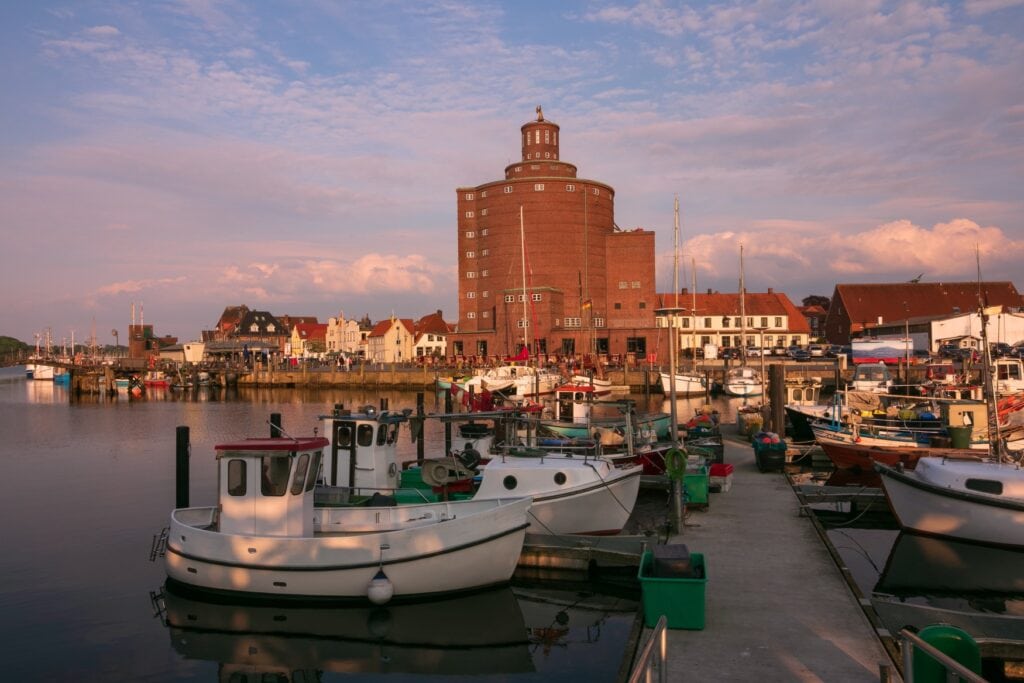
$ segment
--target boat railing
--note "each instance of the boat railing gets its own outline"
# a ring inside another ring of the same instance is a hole
[[[364,505],[374,506],[376,501],[384,501],[401,497],[407,504],[410,499],[418,498],[424,503],[430,503],[435,502],[430,489],[422,489],[414,487],[391,488],[350,487],[318,484],[315,489],[315,507],[350,507]]]
[[[667,661],[667,619],[665,615],[661,615],[655,625],[651,634],[637,658],[629,678],[629,683],[652,683],[656,681],[663,683],[668,680]]]
[[[914,656],[915,650],[919,650],[945,669],[945,680],[961,680],[970,683],[985,683],[985,679],[972,671],[948,655],[922,639],[918,635],[907,629],[902,629],[900,633],[903,670],[903,680],[908,681],[915,680],[914,673]]]

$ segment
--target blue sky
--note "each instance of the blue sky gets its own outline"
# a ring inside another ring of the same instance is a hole
[[[4,292],[0,333],[27,340],[44,328],[82,341],[95,325],[100,342],[111,342],[110,328],[126,329],[134,301],[159,333],[191,339],[214,324],[225,306],[243,304],[281,314],[416,317],[438,309],[456,319],[456,188],[496,180],[519,154],[519,128],[543,104],[545,117],[561,125],[561,154],[581,175],[615,187],[617,225],[657,230],[659,291],[671,289],[673,197],[681,198],[682,263],[695,265],[699,289],[737,290],[739,244],[743,244],[747,290],[781,289],[797,302],[809,293],[830,295],[836,282],[974,280],[977,247],[985,279],[1024,282],[1024,0],[977,0],[959,3],[851,1],[678,3],[672,2],[243,2],[199,0],[5,3],[0,8],[0,151],[1,286]]]

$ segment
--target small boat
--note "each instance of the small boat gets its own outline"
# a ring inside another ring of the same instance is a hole
[[[875,468],[881,474],[882,486],[890,505],[902,528],[929,535],[1009,547],[1024,547],[1024,472],[1017,463],[1007,464],[989,460],[965,460],[932,457],[919,459],[913,471],[876,463]]]
[[[477,394],[484,390],[494,393],[499,393],[506,396],[524,397],[551,394],[563,381],[562,376],[556,372],[528,365],[517,365],[513,363],[488,369],[456,386],[467,392],[473,389]]]
[[[594,416],[597,392],[595,388],[589,385],[563,384],[555,389],[554,419],[540,419],[542,430],[558,437],[581,439],[595,438],[607,447],[623,443],[626,414],[632,415],[634,422],[634,435],[638,441],[653,441],[668,439],[671,426],[671,415],[667,413],[656,413],[638,414],[618,401],[604,402],[599,405],[619,408],[618,415]]]
[[[675,371],[675,391],[676,395],[681,397],[690,396],[697,396],[704,395],[707,390],[707,381],[705,377],[695,372],[679,371]],[[660,372],[660,378],[662,389],[666,396],[671,395],[672,385],[672,379],[673,375],[669,372]]]
[[[734,396],[760,396],[763,390],[760,372],[755,368],[748,366],[741,366],[730,369],[726,374],[723,389],[725,393]]]
[[[143,377],[143,383],[148,387],[160,387],[167,388],[170,384],[170,380],[164,372],[160,370],[147,370]]]
[[[524,446],[516,442],[515,415],[496,413],[469,414],[473,428],[467,433],[468,424],[461,427],[453,452],[445,457],[426,459],[414,467],[406,467],[402,474],[402,487],[381,477],[377,484],[404,489],[421,485],[420,495],[426,497],[466,496],[473,500],[499,499],[510,496],[530,496],[534,502],[530,510],[531,533],[609,535],[618,533],[625,525],[635,505],[644,469],[629,437],[621,459],[604,455],[593,440],[537,439]],[[373,472],[390,472],[391,450],[387,445],[397,440],[396,436],[386,436],[383,444],[360,447],[356,455],[360,464],[359,476],[371,477]],[[345,444],[348,434],[368,423],[369,415],[351,416],[353,424],[344,427],[346,416],[335,417],[328,434],[337,433]],[[489,416],[503,424],[491,430],[480,424],[480,419]],[[496,439],[498,445],[488,450],[476,450],[475,445],[488,445]],[[450,421],[456,416],[439,416]]]
[[[576,374],[572,376],[568,384],[576,386],[587,386],[592,387],[596,396],[604,396],[610,394],[613,386],[610,379],[594,377],[587,375]]]
[[[925,446],[883,446],[860,443],[851,443],[823,440],[818,444],[837,468],[857,470],[864,472],[873,472],[875,462],[894,467],[900,463],[905,469],[914,469],[919,459],[923,457],[953,457],[977,459],[979,452],[971,449],[933,448]]]
[[[337,482],[356,472],[355,448],[397,434],[397,421],[388,421],[384,410],[375,421],[356,425],[342,420],[336,427],[334,443],[322,437],[252,439],[218,445],[218,505],[173,510],[165,554],[168,579],[200,591],[280,599],[328,599],[386,601],[440,595],[507,583],[516,567],[528,524],[529,497],[402,504],[378,491],[362,492],[349,486],[316,485],[321,469]],[[397,479],[397,466],[376,474]]]

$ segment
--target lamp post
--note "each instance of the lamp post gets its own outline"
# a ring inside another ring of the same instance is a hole
[[[765,401],[765,364],[764,357],[765,353],[764,340],[764,332],[768,327],[755,327],[754,329],[759,333],[760,353],[760,362],[761,368],[760,375],[761,389],[762,405]]]
[[[910,383],[909,373],[910,363],[910,348],[911,344],[909,332],[909,306],[905,300],[903,304],[905,311],[905,338],[904,342],[905,350],[905,360],[904,391],[909,391],[908,387]]]
[[[670,439],[674,447],[678,447],[678,424],[676,398],[676,383],[677,351],[676,326],[677,314],[684,309],[678,308],[665,308],[656,310],[656,315],[662,315],[667,316],[669,328],[669,353],[670,357],[669,368],[669,383],[670,417],[671,422]]]
[[[119,356],[119,340],[118,331],[115,327],[111,332],[115,339],[115,354]]]

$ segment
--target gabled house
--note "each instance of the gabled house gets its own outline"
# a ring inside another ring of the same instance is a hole
[[[328,325],[317,323],[298,323],[293,326],[291,334],[291,354],[296,357],[304,357],[319,356],[327,351],[326,338]]]
[[[236,327],[231,338],[244,343],[250,342],[260,342],[259,347],[274,347],[279,352],[284,352],[286,343],[290,340],[289,333],[283,324],[274,316],[270,313],[265,311],[248,311]]]
[[[338,316],[329,318],[327,323],[326,346],[328,353],[355,355],[360,351],[360,341],[364,338],[360,330],[359,322],[353,319],[346,319],[342,310]]]
[[[931,283],[906,282],[882,284],[836,284],[825,324],[825,337],[832,344],[848,344],[852,338],[870,335],[879,327],[914,318],[955,316],[976,311],[979,306],[979,284],[975,282]],[[1011,281],[980,283],[981,298],[985,306],[1004,306],[1009,311],[1019,311],[1022,305],[1022,298]]]
[[[241,322],[249,312],[248,306],[243,305],[229,306],[225,308],[213,330],[205,330],[202,335],[204,341],[221,341],[232,339],[235,334],[237,329]]]
[[[426,315],[416,322],[414,326],[415,333],[414,352],[415,357],[445,357],[447,350],[447,338],[451,331],[451,326],[443,320],[442,313],[439,309],[434,313]]]
[[[741,301],[740,293],[727,293],[711,292],[694,294],[684,288],[677,298],[674,294],[658,294],[659,304],[656,324],[660,328],[669,328],[671,316],[664,314],[664,310],[678,307],[675,323],[678,333],[678,348],[685,355],[693,355],[693,349],[702,349],[709,344],[721,347],[778,346],[805,345],[809,342],[810,329],[806,319],[784,293],[779,293],[770,288],[765,293],[747,292]],[[741,308],[745,316],[745,322],[741,314]]]
[[[367,339],[367,359],[374,362],[389,363],[408,361],[414,357],[415,328],[412,319],[401,319],[393,317],[386,320],[379,322],[374,326]]]

